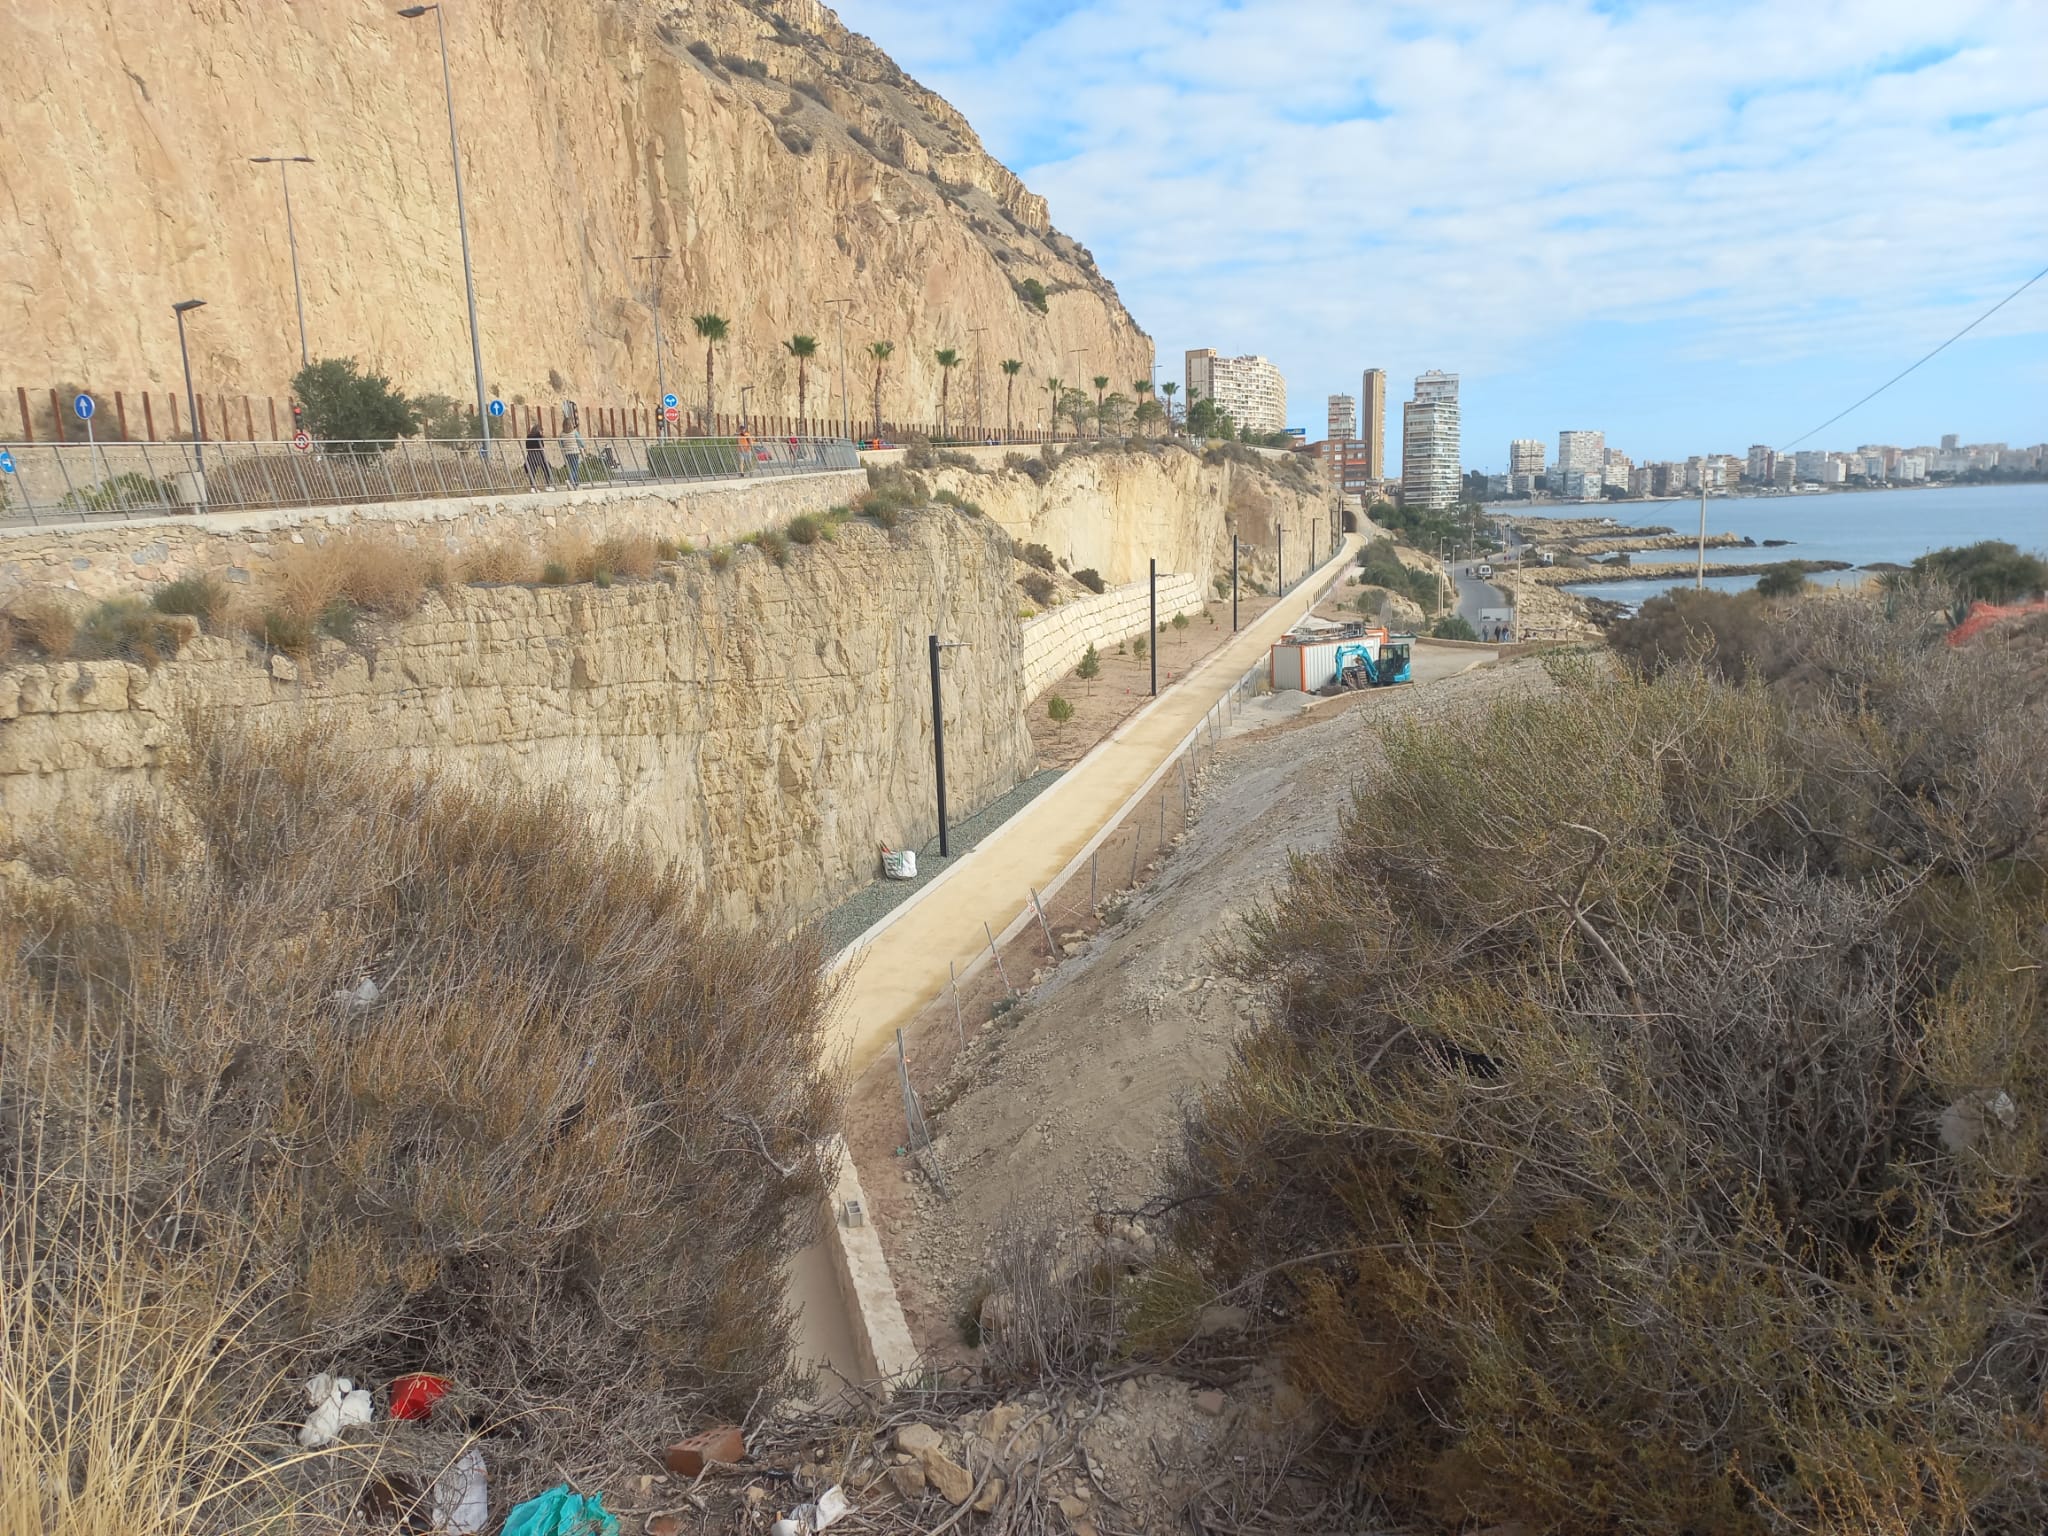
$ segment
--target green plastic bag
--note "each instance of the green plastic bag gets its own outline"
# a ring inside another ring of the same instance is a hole
[[[620,1528],[617,1517],[605,1509],[600,1495],[586,1497],[574,1493],[567,1484],[561,1484],[515,1507],[508,1516],[502,1529],[502,1536],[618,1536]]]

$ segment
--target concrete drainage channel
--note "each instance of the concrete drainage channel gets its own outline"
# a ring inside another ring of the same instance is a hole
[[[800,1358],[840,1377],[850,1386],[878,1386],[884,1393],[918,1373],[919,1357],[875,1226],[869,1221],[857,1171],[842,1139],[836,1137],[822,1152],[833,1160],[835,1182],[821,1218],[819,1238],[792,1261],[789,1293],[799,1306],[798,1345]],[[1036,895],[1038,901],[1049,901],[1088,867],[1096,851],[1123,826],[1161,782],[1199,747],[1214,751],[1228,735],[1246,701],[1270,689],[1269,666],[1263,655],[1238,676]],[[833,965],[843,966],[899,916],[917,906],[967,862],[963,854],[945,872],[884,915],[839,954]],[[1042,917],[1028,904],[994,938],[998,950]],[[1353,541],[1348,539],[1324,595],[1341,580]],[[968,980],[992,962],[985,950],[959,973]],[[1032,796],[1012,807],[988,836],[1009,830],[1009,820]],[[1067,771],[1069,777],[1087,768],[1094,752]],[[1143,712],[1113,734],[1111,741],[1137,723]]]

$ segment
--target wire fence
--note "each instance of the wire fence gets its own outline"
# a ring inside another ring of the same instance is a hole
[[[580,451],[564,453],[556,439],[531,449],[526,442],[406,438],[382,442],[301,440],[245,443],[24,443],[0,445],[0,520],[38,525],[169,514],[468,497],[610,485],[653,485],[772,477],[860,468],[857,448],[846,439],[790,436],[751,440],[743,447],[740,438],[584,437]]]

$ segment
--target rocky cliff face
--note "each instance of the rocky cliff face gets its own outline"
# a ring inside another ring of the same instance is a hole
[[[1212,461],[1176,446],[1152,445],[1150,451],[1082,452],[1053,450],[1054,467],[1034,477],[1004,463],[1018,456],[1004,451],[969,450],[979,471],[950,467],[921,472],[931,485],[975,502],[1019,543],[1042,543],[1068,570],[1094,569],[1110,584],[1143,579],[1153,559],[1161,572],[1191,573],[1206,591],[1212,578],[1229,572],[1233,535],[1241,540],[1240,575],[1271,586],[1280,558],[1291,581],[1323,558],[1311,546],[1327,551],[1340,506],[1325,475],[1290,455],[1270,457],[1245,453]]]
[[[797,922],[876,874],[878,843],[916,846],[935,833],[926,634],[935,629],[970,643],[946,661],[948,779],[956,813],[964,814],[1009,787],[1034,765],[1016,662],[1019,640],[1008,540],[987,522],[939,509],[913,514],[893,533],[849,523],[832,543],[791,550],[785,567],[746,547],[719,573],[699,559],[664,568],[662,578],[613,587],[452,587],[358,648],[330,643],[313,665],[259,660],[240,639],[201,637],[155,671],[121,661],[41,663],[0,671],[0,833],[28,836],[63,828],[76,811],[140,783],[176,735],[185,709],[231,710],[250,724],[332,729],[399,770],[417,761],[569,789],[602,824],[674,856],[722,915],[737,921]]]
[[[690,337],[689,316],[715,311],[731,323],[718,365],[721,410],[749,383],[756,412],[794,413],[797,373],[781,342],[800,331],[822,343],[808,383],[811,415],[838,415],[838,297],[844,305],[848,382],[857,421],[870,410],[869,341],[894,341],[883,407],[896,420],[937,415],[936,348],[956,347],[968,361],[952,381],[954,421],[968,420],[979,347],[991,421],[1000,404],[999,359],[1022,358],[1029,378],[1103,372],[1124,386],[1149,372],[1152,350],[1084,249],[1052,228],[1044,203],[984,151],[967,122],[813,0],[583,0],[553,6],[455,0],[444,9],[478,291],[485,378],[509,400],[651,401],[656,386],[649,253],[671,251],[660,276],[667,384],[694,405],[704,396],[704,348]],[[299,359],[278,173],[248,155],[309,153],[292,182],[311,354],[357,356],[415,392],[473,393],[445,112],[433,17],[407,22],[386,6],[252,3],[248,0],[0,0],[11,62],[0,74],[0,182],[8,188],[11,238],[0,245],[0,311],[12,384],[170,389],[181,377],[172,301],[205,298],[190,326],[194,377],[202,390],[281,394]],[[1042,315],[1016,291],[1030,277],[1051,294]]]

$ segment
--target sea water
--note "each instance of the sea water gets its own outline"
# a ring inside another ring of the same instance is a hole
[[[2048,557],[2048,481],[2004,486],[1974,486],[1763,497],[1710,498],[1707,505],[1709,535],[1726,531],[1755,539],[1757,547],[1707,549],[1705,586],[1724,591],[1745,590],[1759,579],[1754,575],[1714,576],[1716,563],[1751,564],[1787,560],[1845,561],[1852,570],[1816,573],[1808,579],[1825,584],[1866,580],[1867,572],[1853,568],[1888,562],[1902,566],[1937,548],[1999,539]],[[1667,526],[1684,533],[1698,528],[1698,500],[1560,505],[1551,515],[1566,517],[1611,516],[1625,526]],[[1563,590],[1633,606],[1671,587],[1692,585],[1691,576],[1575,584]],[[1689,560],[1687,549],[1638,552],[1638,561]],[[1766,538],[1790,541],[1782,547],[1761,548]]]

